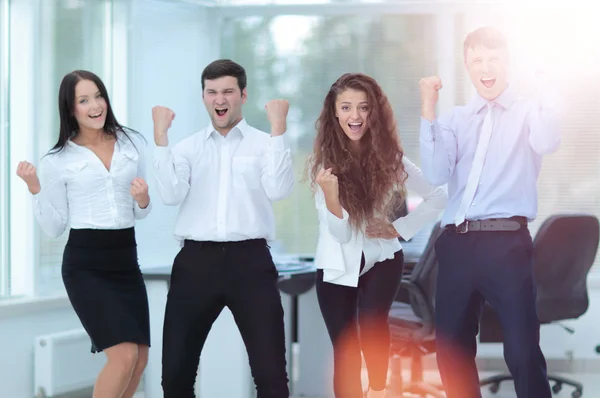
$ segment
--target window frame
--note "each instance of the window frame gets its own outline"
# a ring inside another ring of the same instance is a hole
[[[10,102],[8,116],[12,126],[19,126],[19,130],[10,128],[0,138],[3,145],[7,140],[11,146],[0,146],[8,152],[2,159],[7,159],[7,173],[0,178],[6,178],[5,190],[0,198],[1,210],[6,212],[10,223],[1,222],[2,231],[1,244],[8,244],[9,256],[5,255],[3,249],[0,266],[1,278],[0,297],[40,297],[38,285],[41,281],[39,272],[40,236],[42,232],[33,214],[31,196],[21,180],[15,174],[18,161],[25,159],[37,165],[41,156],[39,145],[40,138],[38,132],[48,128],[31,115],[39,102],[40,88],[49,98],[47,81],[43,80],[44,73],[39,70],[40,60],[44,53],[44,42],[46,38],[41,35],[43,23],[41,4],[32,0],[12,3],[9,15],[1,15],[10,21],[8,41],[11,49],[20,49],[9,53],[9,72],[1,70],[11,87],[19,87],[19,91],[8,91],[8,101],[0,101],[0,106]],[[113,37],[113,0],[102,0],[104,4],[104,17],[110,16],[103,26],[103,37],[110,40],[103,48],[104,64],[110,66],[109,79],[104,79],[109,89],[113,87],[112,76],[114,72],[115,60],[111,53],[113,43],[127,38]],[[65,293],[56,290],[55,294],[62,295]],[[11,0],[0,0],[2,5]],[[0,212],[0,216],[4,221],[4,214]],[[126,23],[126,18],[121,18],[122,22]],[[55,99],[55,92],[50,96]],[[120,103],[127,102],[120,98]],[[5,236],[10,238],[7,243]]]
[[[449,112],[457,103],[457,94],[460,89],[464,89],[454,82],[458,73],[467,74],[464,70],[457,67],[457,62],[445,62],[447,57],[454,59],[456,53],[462,49],[462,44],[458,45],[454,35],[447,35],[448,31],[454,32],[458,25],[457,17],[464,7],[453,5],[432,11],[431,6],[427,4],[367,3],[357,3],[344,3],[342,8],[339,3],[329,4],[278,4],[238,6],[221,6],[216,8],[215,12],[226,25],[235,20],[242,20],[254,17],[267,18],[287,16],[314,17],[361,16],[375,17],[391,16],[426,16],[432,18],[435,29],[434,39],[435,43],[435,52],[445,55],[437,58],[436,66],[436,73],[444,82],[444,94],[436,106],[436,113],[440,114]],[[303,246],[302,248],[283,249],[282,255],[307,255],[306,250]],[[285,233],[278,230],[277,235],[279,241]],[[292,155],[296,155],[296,148],[292,145]],[[469,82],[469,89],[473,89]],[[279,251],[278,247],[275,251]]]
[[[345,3],[322,3],[316,4],[306,3],[284,4],[280,3],[262,4],[235,4],[219,3],[215,8],[215,12],[222,20],[239,19],[251,17],[274,17],[287,15],[302,16],[332,16],[355,15],[371,16],[395,14],[428,14],[436,17],[436,52],[441,55],[437,64],[437,75],[441,77],[444,82],[444,96],[440,97],[436,110],[438,114],[446,112],[458,103],[456,94],[461,93],[468,98],[472,97],[476,92],[466,72],[460,68],[460,64],[451,65],[440,60],[462,49],[462,43],[446,33],[450,31],[455,32],[459,30],[466,33],[479,26],[487,24],[493,20],[494,13],[507,14],[506,4],[468,3],[455,1],[440,3],[436,0],[415,2],[405,1],[373,3],[356,0]],[[600,287],[600,266],[593,266],[589,273],[589,281],[595,287]],[[460,14],[464,19],[459,25],[456,18]],[[461,73],[464,77],[461,82],[457,78]],[[520,8],[515,2],[514,7]]]
[[[0,113],[0,160],[3,164],[0,168],[0,219],[4,221],[0,225],[0,298],[10,295],[10,235],[9,231],[10,227],[9,175],[10,165],[10,156],[9,152],[10,144],[9,130],[10,96],[9,68],[10,62],[10,44],[9,40],[10,22],[10,5],[9,0],[0,0]]]

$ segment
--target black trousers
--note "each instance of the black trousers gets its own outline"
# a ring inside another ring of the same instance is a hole
[[[237,242],[205,242],[187,241],[176,257],[174,262],[166,308],[163,337],[162,372],[162,384],[165,398],[186,398],[195,397],[194,386],[201,352],[212,325],[225,306],[230,309],[240,332],[248,353],[251,370],[259,398],[288,398],[289,394],[285,355],[285,344],[283,310],[277,283],[278,274],[265,239]]]
[[[438,239],[435,245],[439,265],[436,300],[436,340],[438,365],[448,398],[481,398],[481,392],[475,360],[477,343],[476,339],[483,302],[487,301],[497,314],[501,323],[504,337],[504,357],[515,383],[517,398],[550,398],[551,394],[546,371],[546,362],[539,345],[539,322],[536,309],[536,292],[532,264],[532,240],[527,227],[515,232],[471,232],[461,235],[446,229]]]
[[[323,270],[318,270],[316,285],[319,305],[333,346],[334,356],[334,390],[336,398],[363,398],[361,379],[362,351],[367,367],[370,387],[375,390],[384,390],[386,383],[390,351],[390,333],[388,319],[391,306],[399,288],[403,269],[403,251],[398,251],[394,258],[378,263],[360,278],[358,288],[323,282]]]

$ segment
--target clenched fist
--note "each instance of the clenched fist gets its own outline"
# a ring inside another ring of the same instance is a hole
[[[40,192],[41,188],[40,183],[35,166],[27,161],[21,161],[18,165],[16,174],[26,183],[30,192],[35,195]]]
[[[286,130],[286,121],[289,108],[289,102],[286,100],[280,99],[276,99],[268,102],[265,106],[266,111],[268,119],[271,125],[271,136],[278,136],[284,134]]]
[[[419,83],[421,95],[422,105],[422,116],[427,119],[431,121],[435,118],[434,112],[436,103],[437,103],[439,96],[439,91],[442,87],[442,83],[440,78],[436,76],[431,76],[433,77],[422,78]]]
[[[322,168],[317,175],[315,180],[322,190],[327,200],[328,199],[338,199],[339,197],[338,177],[331,173],[332,168],[326,169]]]
[[[133,180],[131,185],[130,192],[132,196],[137,203],[140,208],[145,209],[148,205],[150,201],[148,190],[148,186],[143,179],[138,177]]]
[[[154,139],[157,146],[168,146],[168,138],[167,133],[175,117],[175,113],[170,109],[166,107],[158,106],[152,107],[152,115],[154,126]]]

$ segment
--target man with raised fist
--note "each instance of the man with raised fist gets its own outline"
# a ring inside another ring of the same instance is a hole
[[[435,109],[442,83],[438,76],[421,79],[422,117],[420,133],[421,166],[424,174],[432,185],[448,184],[449,201],[441,223],[446,228],[435,245],[439,266],[436,299],[436,333],[438,365],[448,398],[470,398],[481,397],[478,374],[475,362],[479,318],[483,303],[487,301],[499,317],[504,334],[505,360],[514,379],[516,393],[519,398],[551,398],[544,357],[539,344],[539,322],[536,310],[536,293],[532,265],[532,239],[527,225],[537,214],[537,180],[543,155],[553,152],[559,147],[561,137],[557,110],[548,97],[522,99],[517,97],[507,80],[508,50],[505,38],[495,28],[479,28],[466,36],[464,44],[464,63],[477,93],[467,105],[455,107],[448,114],[436,117]]]
[[[252,373],[259,398],[287,398],[289,394],[286,368],[283,311],[277,283],[278,276],[267,242],[274,239],[275,223],[272,202],[288,197],[293,187],[294,179],[290,150],[284,139],[289,103],[284,100],[270,100],[265,107],[271,130],[270,135],[251,127],[242,117],[242,106],[247,99],[246,74],[243,67],[229,60],[217,60],[207,66],[202,74],[203,101],[212,122],[207,127],[173,146],[169,146],[168,133],[176,114],[166,107],[155,107],[152,111],[156,148],[154,164],[160,196],[166,205],[180,205],[174,234],[183,246],[174,261],[164,323],[162,384],[165,398],[194,398],[194,385],[201,351],[212,325],[225,306],[231,310],[247,349]]]

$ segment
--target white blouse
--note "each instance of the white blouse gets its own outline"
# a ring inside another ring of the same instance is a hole
[[[133,227],[136,219],[146,218],[151,209],[151,203],[144,209],[140,208],[130,193],[131,183],[137,177],[145,179],[144,150],[145,144],[141,137],[135,133],[128,133],[131,142],[123,133],[119,133],[109,171],[94,152],[69,140],[61,152],[48,154],[42,158],[39,168],[41,191],[33,197],[34,214],[45,232],[52,237],[58,237],[64,232],[69,224],[74,229],[121,229]]]
[[[375,263],[394,258],[395,253],[402,249],[400,242],[397,238],[391,239],[369,238],[365,235],[365,226],[358,230],[350,225],[348,212],[344,208],[342,220],[334,215],[327,209],[323,192],[318,188],[315,199],[319,217],[319,235],[315,259],[316,267],[323,270],[323,281],[336,284],[356,287],[360,276],[372,269]],[[404,156],[403,163],[407,176],[405,187],[421,196],[423,200],[415,210],[393,222],[393,226],[403,239],[410,240],[421,228],[437,219],[445,208],[447,201],[447,195],[445,189],[430,185],[424,177],[420,168]],[[361,273],[360,266],[363,253],[365,257],[365,265]]]

